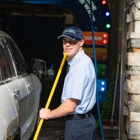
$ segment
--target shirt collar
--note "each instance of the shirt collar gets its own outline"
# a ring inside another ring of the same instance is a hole
[[[68,63],[70,66],[81,57],[83,57],[81,56],[85,54],[84,50],[82,50],[78,52]]]

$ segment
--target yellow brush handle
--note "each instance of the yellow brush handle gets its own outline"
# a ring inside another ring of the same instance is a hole
[[[46,109],[48,109],[49,106],[52,98],[57,84],[61,73],[65,62],[67,57],[67,54],[65,53],[64,52],[63,56],[64,54],[63,59],[62,61],[59,69],[55,80],[51,91],[47,102],[45,108]],[[37,129],[37,130],[33,139],[33,140],[37,140],[39,133],[43,123],[44,119],[40,119]]]

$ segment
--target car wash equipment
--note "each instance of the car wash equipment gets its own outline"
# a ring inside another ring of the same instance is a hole
[[[63,58],[59,69],[56,77],[52,88],[47,102],[45,108],[46,109],[48,109],[49,106],[54,93],[56,87],[61,73],[65,62],[67,57],[67,55],[65,52],[63,55]],[[42,125],[44,121],[44,119],[40,119],[37,129],[37,130],[33,139],[33,140],[37,140],[39,133],[41,129]]]
[[[96,81],[98,79],[97,76],[97,64],[96,55],[96,51],[94,41],[94,30],[93,17],[92,19],[93,15],[93,12],[92,14],[93,9],[91,8],[93,8],[92,4],[92,0],[90,0],[90,13],[91,17],[90,15],[91,21],[91,25],[92,39],[92,45],[94,57],[94,62],[96,77]],[[98,118],[100,126],[100,131],[102,140],[104,140],[104,135],[101,119],[100,112],[99,97],[98,98],[99,94],[98,96],[98,91],[97,89],[96,92],[96,98],[97,108]],[[98,89],[98,81],[97,83],[97,87],[96,88]]]
[[[119,54],[118,58],[117,69],[116,78],[115,85],[114,96],[112,109],[111,120],[111,128],[113,128],[113,123],[114,121],[113,117],[114,119],[114,111],[115,107],[116,95],[117,88],[118,80],[119,69],[120,61],[121,56]]]

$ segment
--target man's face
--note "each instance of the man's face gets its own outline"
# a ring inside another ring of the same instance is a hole
[[[79,51],[83,49],[82,47],[84,42],[84,40],[74,41],[66,37],[63,37],[63,41],[62,39],[63,43],[63,48],[64,52],[66,52],[68,56],[68,60],[67,58],[68,61],[72,59]]]

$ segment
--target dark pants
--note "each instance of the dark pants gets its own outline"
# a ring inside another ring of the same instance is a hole
[[[93,116],[92,114],[91,116],[83,119],[79,119],[67,120],[65,124],[65,140],[95,140],[96,138],[96,122],[94,117]]]

